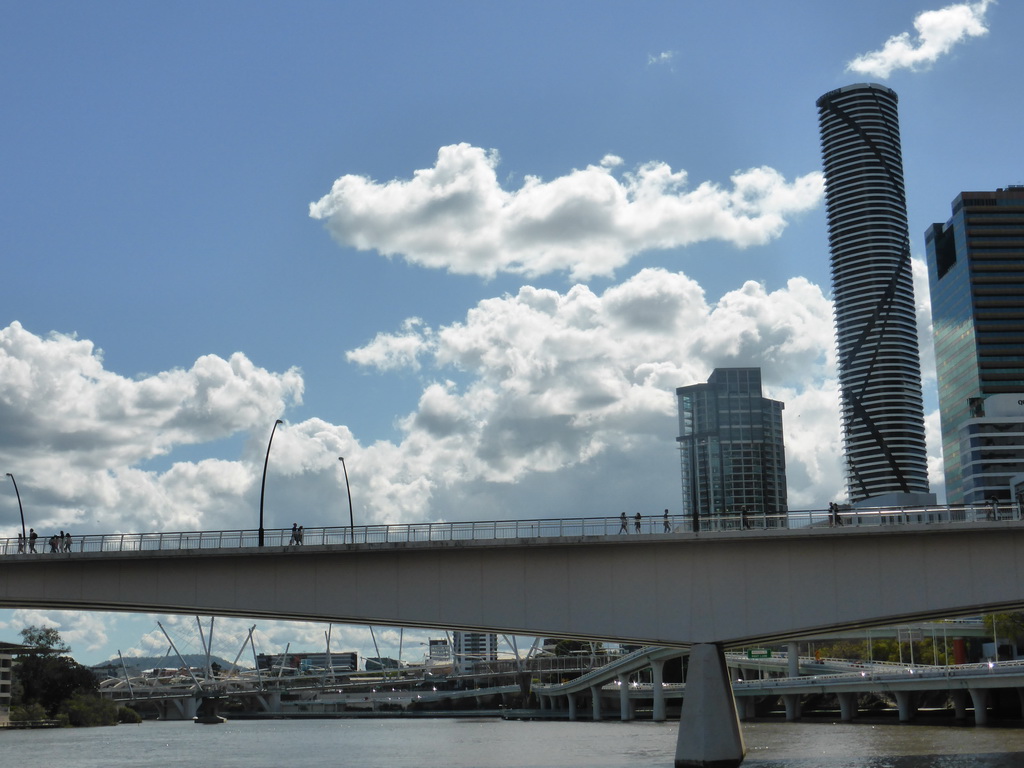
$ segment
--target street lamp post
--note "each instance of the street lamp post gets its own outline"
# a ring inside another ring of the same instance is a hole
[[[342,463],[346,486],[350,516],[350,537],[353,544],[354,544],[354,521],[351,492],[348,475],[344,457],[339,457],[339,459]]]
[[[6,473],[6,476],[11,478],[13,484],[15,489],[19,507],[19,511],[21,519],[21,523],[23,539],[27,540],[24,515],[22,504],[20,497],[20,493],[14,477],[12,473]]]
[[[264,500],[267,469],[270,450],[275,431],[277,426],[284,422],[280,419],[275,421],[268,443],[263,472],[261,488],[259,515],[258,546],[263,548],[265,539],[264,524]]]

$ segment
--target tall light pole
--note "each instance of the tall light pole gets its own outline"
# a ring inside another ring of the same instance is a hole
[[[263,472],[261,489],[259,513],[258,546],[263,547],[265,538],[264,529],[264,500],[267,469],[270,450],[275,431],[277,426],[284,422],[280,419],[275,421],[268,443]]]
[[[344,457],[339,457],[339,459],[342,463],[346,486],[350,516],[350,535],[353,545],[354,543],[354,521],[351,492],[348,475]]]
[[[27,539],[23,509],[19,491],[14,476],[10,473],[6,473],[6,476],[11,478],[12,482],[14,485],[17,497],[21,519],[22,533],[25,540]]]

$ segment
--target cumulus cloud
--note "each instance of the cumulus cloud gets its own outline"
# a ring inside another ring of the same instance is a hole
[[[823,192],[822,174],[813,172],[789,182],[777,171],[764,166],[734,173],[727,188],[709,181],[691,187],[685,170],[673,171],[666,163],[652,162],[615,175],[623,160],[614,156],[549,181],[529,175],[517,191],[504,190],[497,179],[498,153],[464,143],[440,148],[435,166],[414,171],[412,178],[380,183],[364,176],[345,175],[336,180],[328,194],[310,205],[310,216],[323,221],[334,238],[343,245],[403,258],[416,265],[487,277],[503,272],[534,276],[563,271],[578,280],[610,275],[641,251],[686,246],[710,240],[725,241],[741,248],[766,243],[782,234],[790,217],[818,206]]]
[[[498,507],[517,517],[566,513],[528,498],[536,478],[547,475],[573,486],[582,471],[609,472],[638,456],[657,472],[659,508],[677,498],[674,387],[705,380],[714,366],[761,365],[768,387],[794,386],[796,392],[828,386],[832,364],[831,307],[817,286],[797,277],[777,291],[750,282],[710,303],[699,285],[684,274],[648,268],[599,294],[580,283],[562,292],[525,285],[516,294],[482,300],[459,322],[436,328],[414,319],[348,353],[351,362],[384,375],[402,369],[418,371],[425,382],[416,408],[398,417],[401,439],[361,444],[347,428],[315,418],[283,425],[276,433],[267,494],[267,527],[289,527],[296,517],[308,526],[341,524],[338,498],[343,481],[337,456],[346,455],[358,523],[493,517]],[[258,368],[242,355],[202,358],[192,367],[132,380],[106,369],[92,343],[61,334],[39,337],[14,323],[0,333],[0,395],[0,417],[10,426],[0,439],[0,460],[15,473],[37,530],[70,529],[76,534],[117,531],[252,528],[269,425],[300,397],[303,385],[299,372],[274,373]],[[240,456],[175,461],[159,471],[147,465],[153,456],[238,434],[248,437]],[[642,473],[616,482],[616,493],[641,497],[653,480]],[[17,505],[3,493],[0,510],[9,532],[17,525]],[[518,484],[523,497],[507,508],[500,496]],[[598,515],[605,511],[582,490],[577,500]]]
[[[223,509],[218,500],[235,499],[252,482],[247,472],[233,463],[213,460],[179,464],[162,474],[142,470],[139,465],[182,446],[206,443],[269,424],[289,406],[301,402],[303,380],[297,369],[276,374],[257,367],[240,352],[226,360],[211,354],[198,359],[189,370],[177,369],[133,380],[104,369],[102,355],[90,341],[56,333],[41,338],[15,322],[0,331],[0,463],[14,472],[37,528],[62,527],[141,530],[192,529],[204,521],[204,514]]]
[[[886,79],[897,69],[923,70],[929,67],[942,56],[950,52],[953,47],[969,38],[983,36],[988,32],[985,22],[985,15],[993,0],[980,0],[979,2],[954,4],[938,10],[921,12],[914,20],[916,37],[907,32],[890,37],[881,49],[858,56],[847,65],[848,71]]]
[[[57,629],[75,656],[87,655],[104,647],[109,639],[108,632],[110,616],[102,613],[55,610],[25,609],[18,609],[7,612],[7,620],[0,621],[0,628],[8,641],[14,641],[22,629],[32,626]]]
[[[267,527],[287,528],[296,519],[309,528],[348,524],[339,454],[347,457],[357,523],[616,515],[624,509],[651,511],[680,507],[675,387],[704,381],[714,367],[755,366],[762,368],[766,396],[784,401],[790,508],[817,508],[844,495],[831,303],[817,285],[798,277],[773,290],[749,281],[712,300],[687,274],[648,268],[600,293],[581,283],[562,291],[531,286],[477,303],[457,322],[433,328],[415,317],[347,354],[351,362],[379,375],[413,370],[425,381],[416,406],[397,419],[401,438],[361,444],[347,427],[314,418],[282,425],[276,433],[268,480]],[[5,424],[17,425],[20,443],[2,429],[0,461],[15,473],[38,530],[71,529],[75,534],[116,531],[253,528],[268,428],[303,392],[299,372],[265,372],[243,357],[203,358],[187,371],[172,371],[133,380],[107,370],[93,344],[66,335],[38,337],[13,323],[0,336],[0,410]],[[238,457],[175,461],[162,470],[148,468],[148,458],[178,447],[218,439],[238,431],[250,436]],[[21,625],[50,621],[84,650],[105,644],[104,623],[70,611],[19,615]],[[260,649],[279,652],[289,640],[320,648],[324,626],[260,622]],[[13,494],[0,494],[0,523],[11,536],[19,521]],[[367,649],[366,629],[344,628],[331,647]],[[940,480],[936,414],[928,414],[931,482]],[[225,624],[221,639],[239,648],[250,623]],[[927,326],[927,297],[921,264],[915,263],[921,324]],[[162,653],[166,648],[160,633],[139,644],[138,654]]]
[[[0,383],[0,453],[28,442],[45,442],[58,451],[74,454],[78,462],[95,462],[96,468],[131,464],[166,453],[172,446],[213,441],[259,423],[268,423],[289,404],[301,402],[302,378],[296,369],[277,375],[256,367],[241,352],[225,360],[214,355],[202,356],[187,371],[178,369],[133,380],[104,370],[102,355],[91,342],[57,332],[45,338],[34,335],[15,322],[0,331]]]
[[[678,507],[675,387],[704,381],[715,367],[756,366],[762,369],[767,396],[784,401],[791,508],[812,507],[842,495],[841,455],[831,304],[819,287],[800,277],[775,290],[749,281],[712,301],[687,274],[646,268],[599,293],[580,283],[562,291],[525,285],[513,294],[481,300],[460,321],[434,328],[414,317],[347,354],[350,362],[380,375],[413,370],[424,382],[416,407],[395,416],[400,439],[362,443],[345,427],[314,418],[283,425],[276,433],[267,492],[267,526],[286,528],[297,519],[308,527],[347,523],[341,498],[344,480],[337,456],[346,456],[357,523],[616,513],[620,503]],[[0,407],[4,424],[0,460],[16,474],[38,529],[63,528],[76,532],[252,528],[269,425],[300,397],[303,385],[299,372],[272,373],[256,367],[243,356],[201,358],[192,368],[131,380],[105,369],[92,343],[57,334],[41,338],[12,323],[0,337]],[[248,438],[239,456],[176,461],[160,471],[147,466],[149,458],[180,447],[219,439],[240,432]],[[925,379],[933,378],[924,269],[915,260]],[[18,522],[13,494],[0,494],[0,514],[10,533]]]
[[[612,470],[627,450],[670,458],[674,453],[676,387],[705,380],[715,366],[761,366],[768,386],[781,389],[785,382],[798,382],[795,392],[825,390],[832,410],[815,401],[803,421],[806,431],[837,432],[838,414],[834,395],[831,306],[818,287],[799,277],[771,293],[758,283],[747,283],[710,305],[699,285],[683,274],[648,268],[598,295],[582,284],[562,292],[525,286],[517,294],[481,301],[463,321],[433,330],[420,324],[398,331],[409,368],[458,372],[470,382],[462,387],[442,378],[427,385],[416,409],[401,421],[404,437],[399,455],[388,457],[406,476],[429,478],[429,494],[463,498],[451,488],[485,482],[514,484],[529,476],[564,471],[588,462]],[[386,372],[396,364],[386,333],[349,354],[351,360]],[[825,485],[832,496],[839,459],[830,478],[821,470],[809,471],[808,500]],[[642,494],[652,477],[637,482],[619,481],[628,493]],[[677,497],[675,474],[658,481]],[[813,460],[822,461],[822,439],[814,439],[819,451]],[[381,484],[387,473],[376,473]]]

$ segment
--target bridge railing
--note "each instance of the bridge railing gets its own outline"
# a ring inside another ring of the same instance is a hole
[[[698,524],[700,531],[767,530],[784,528],[805,529],[853,527],[892,526],[915,524],[948,524],[1005,521],[1018,521],[1022,519],[1021,509],[1015,504],[1003,503],[987,503],[978,505],[939,505],[896,507],[871,507],[857,508],[842,506],[835,512],[825,509],[797,510],[782,513],[727,511],[699,517]],[[687,516],[684,522],[687,530],[693,530],[692,519]]]
[[[924,665],[896,664],[889,668],[869,669],[857,672],[804,675],[797,677],[775,677],[752,680],[733,681],[734,687],[793,686],[813,686],[832,683],[841,683],[860,680],[879,682],[913,679],[956,678],[964,677],[971,678],[990,676],[1020,676],[1024,668],[1024,660],[1009,660],[984,662],[961,665]]]
[[[785,529],[822,530],[850,530],[868,527],[889,527],[916,524],[952,525],[990,521],[1021,521],[1021,510],[1014,504],[841,509],[837,514],[824,509],[792,511],[786,513],[726,512],[694,518],[681,515],[578,517],[518,520],[438,522],[304,528],[301,541],[295,542],[291,529],[265,529],[264,545],[269,547],[319,545],[422,543],[566,537],[625,536],[690,533],[696,530],[703,534],[742,531],[768,533]],[[65,537],[39,536],[32,551],[31,544],[15,538],[0,539],[0,555],[22,553],[132,552],[257,547],[260,533],[254,529],[240,530],[94,534]]]

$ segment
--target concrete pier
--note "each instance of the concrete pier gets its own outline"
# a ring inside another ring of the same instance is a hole
[[[675,759],[675,768],[735,768],[741,764],[745,756],[745,748],[722,646],[714,644],[696,644],[691,649]]]

